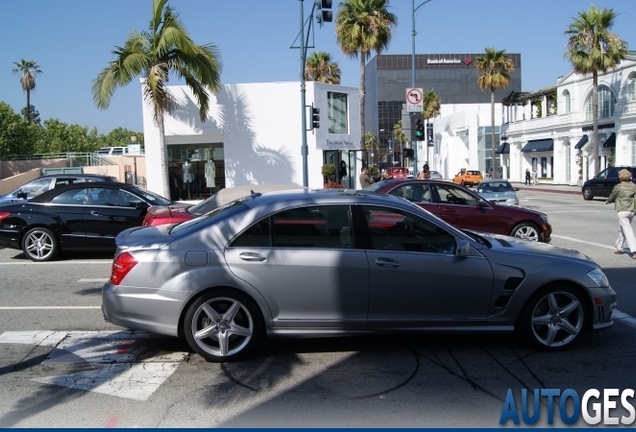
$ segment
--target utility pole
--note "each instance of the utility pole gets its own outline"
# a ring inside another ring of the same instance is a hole
[[[414,88],[416,87],[416,83],[415,56],[415,37],[417,33],[415,27],[415,15],[416,11],[432,0],[427,0],[415,7],[415,0],[411,0],[412,8],[412,70],[412,74],[411,87]],[[418,166],[417,147],[417,141],[412,141],[412,146],[414,150],[413,175],[415,176],[416,171]],[[427,145],[427,152],[428,150],[428,142]],[[414,115],[411,113],[411,117]]]

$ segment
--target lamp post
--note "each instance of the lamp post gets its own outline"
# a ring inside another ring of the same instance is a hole
[[[412,78],[411,87],[415,88],[416,84],[415,55],[415,37],[417,33],[415,29],[415,14],[417,10],[432,0],[427,0],[415,7],[415,0],[411,0],[412,8],[412,67]],[[414,150],[413,160],[414,174],[417,166],[418,166],[417,149],[417,141],[411,143]],[[428,151],[428,142],[427,144],[427,153]]]
[[[387,140],[390,157],[391,165],[389,166],[393,167],[394,163],[393,144],[393,140],[390,138],[387,139]]]

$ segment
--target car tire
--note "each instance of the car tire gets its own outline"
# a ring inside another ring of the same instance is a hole
[[[594,197],[592,190],[590,187],[584,187],[582,193],[584,200],[592,200]]]
[[[58,254],[60,247],[56,235],[50,230],[43,227],[38,227],[28,230],[22,239],[22,249],[25,256],[35,262],[43,262],[53,260]]]
[[[539,228],[535,224],[528,222],[522,222],[513,228],[510,234],[510,236],[523,239],[530,241],[541,241],[541,234]]]
[[[544,350],[553,351],[563,349],[575,343],[586,328],[588,317],[586,305],[581,294],[578,290],[569,286],[563,286],[551,285],[539,291],[528,300],[519,318],[518,325],[521,334],[532,344]]]
[[[190,306],[185,314],[183,326],[185,337],[190,347],[208,361],[213,362],[224,362],[236,360],[244,356],[262,340],[263,332],[263,321],[259,310],[254,301],[248,296],[238,291],[229,289],[222,289],[204,293],[198,297]]]

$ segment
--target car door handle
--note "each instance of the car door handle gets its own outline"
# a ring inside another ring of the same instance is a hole
[[[444,207],[443,210],[443,212],[454,213],[455,213],[455,210],[451,208],[447,207]]]
[[[258,253],[244,252],[239,254],[239,258],[246,261],[265,261],[266,258],[260,254]]]
[[[102,216],[102,215],[99,211],[93,210],[91,210],[90,213],[91,215],[98,216]]]
[[[389,268],[399,268],[400,264],[396,261],[391,259],[385,258],[377,258],[375,261],[376,264],[382,267]]]

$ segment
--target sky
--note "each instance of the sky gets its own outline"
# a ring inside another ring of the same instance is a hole
[[[21,59],[35,61],[43,72],[36,77],[36,88],[31,95],[31,101],[43,120],[54,118],[66,123],[96,128],[101,135],[121,126],[137,132],[143,131],[141,89],[137,80],[116,91],[107,110],[98,110],[92,100],[91,83],[114,57],[112,53],[116,46],[122,46],[132,30],[148,30],[152,0],[30,0],[26,3],[12,0],[0,0],[2,53],[0,63],[0,101],[7,103],[18,113],[26,104],[26,95],[20,85],[20,75],[12,72]],[[412,54],[412,6],[419,7],[415,16],[415,54],[481,54],[488,46],[522,55],[522,90],[533,92],[556,84],[558,79],[572,70],[569,61],[564,57],[567,39],[564,32],[580,11],[586,11],[593,3],[589,0],[419,0],[390,0],[390,10],[399,20],[386,54]],[[220,51],[223,68],[221,84],[260,82],[299,81],[301,64],[297,38],[301,28],[301,16],[307,18],[313,4],[312,0],[170,0],[169,5],[178,12],[195,42],[199,44],[215,44]],[[342,69],[341,85],[359,86],[359,60],[345,56],[337,45],[333,23],[325,23],[322,27],[313,24],[308,55],[317,50],[328,52]],[[630,50],[636,50],[635,0],[595,0],[593,4],[600,8],[611,8],[618,14],[613,31],[628,44]],[[333,0],[334,20],[340,0]],[[171,83],[178,85],[183,83],[173,78]],[[427,90],[425,82],[416,84]]]

